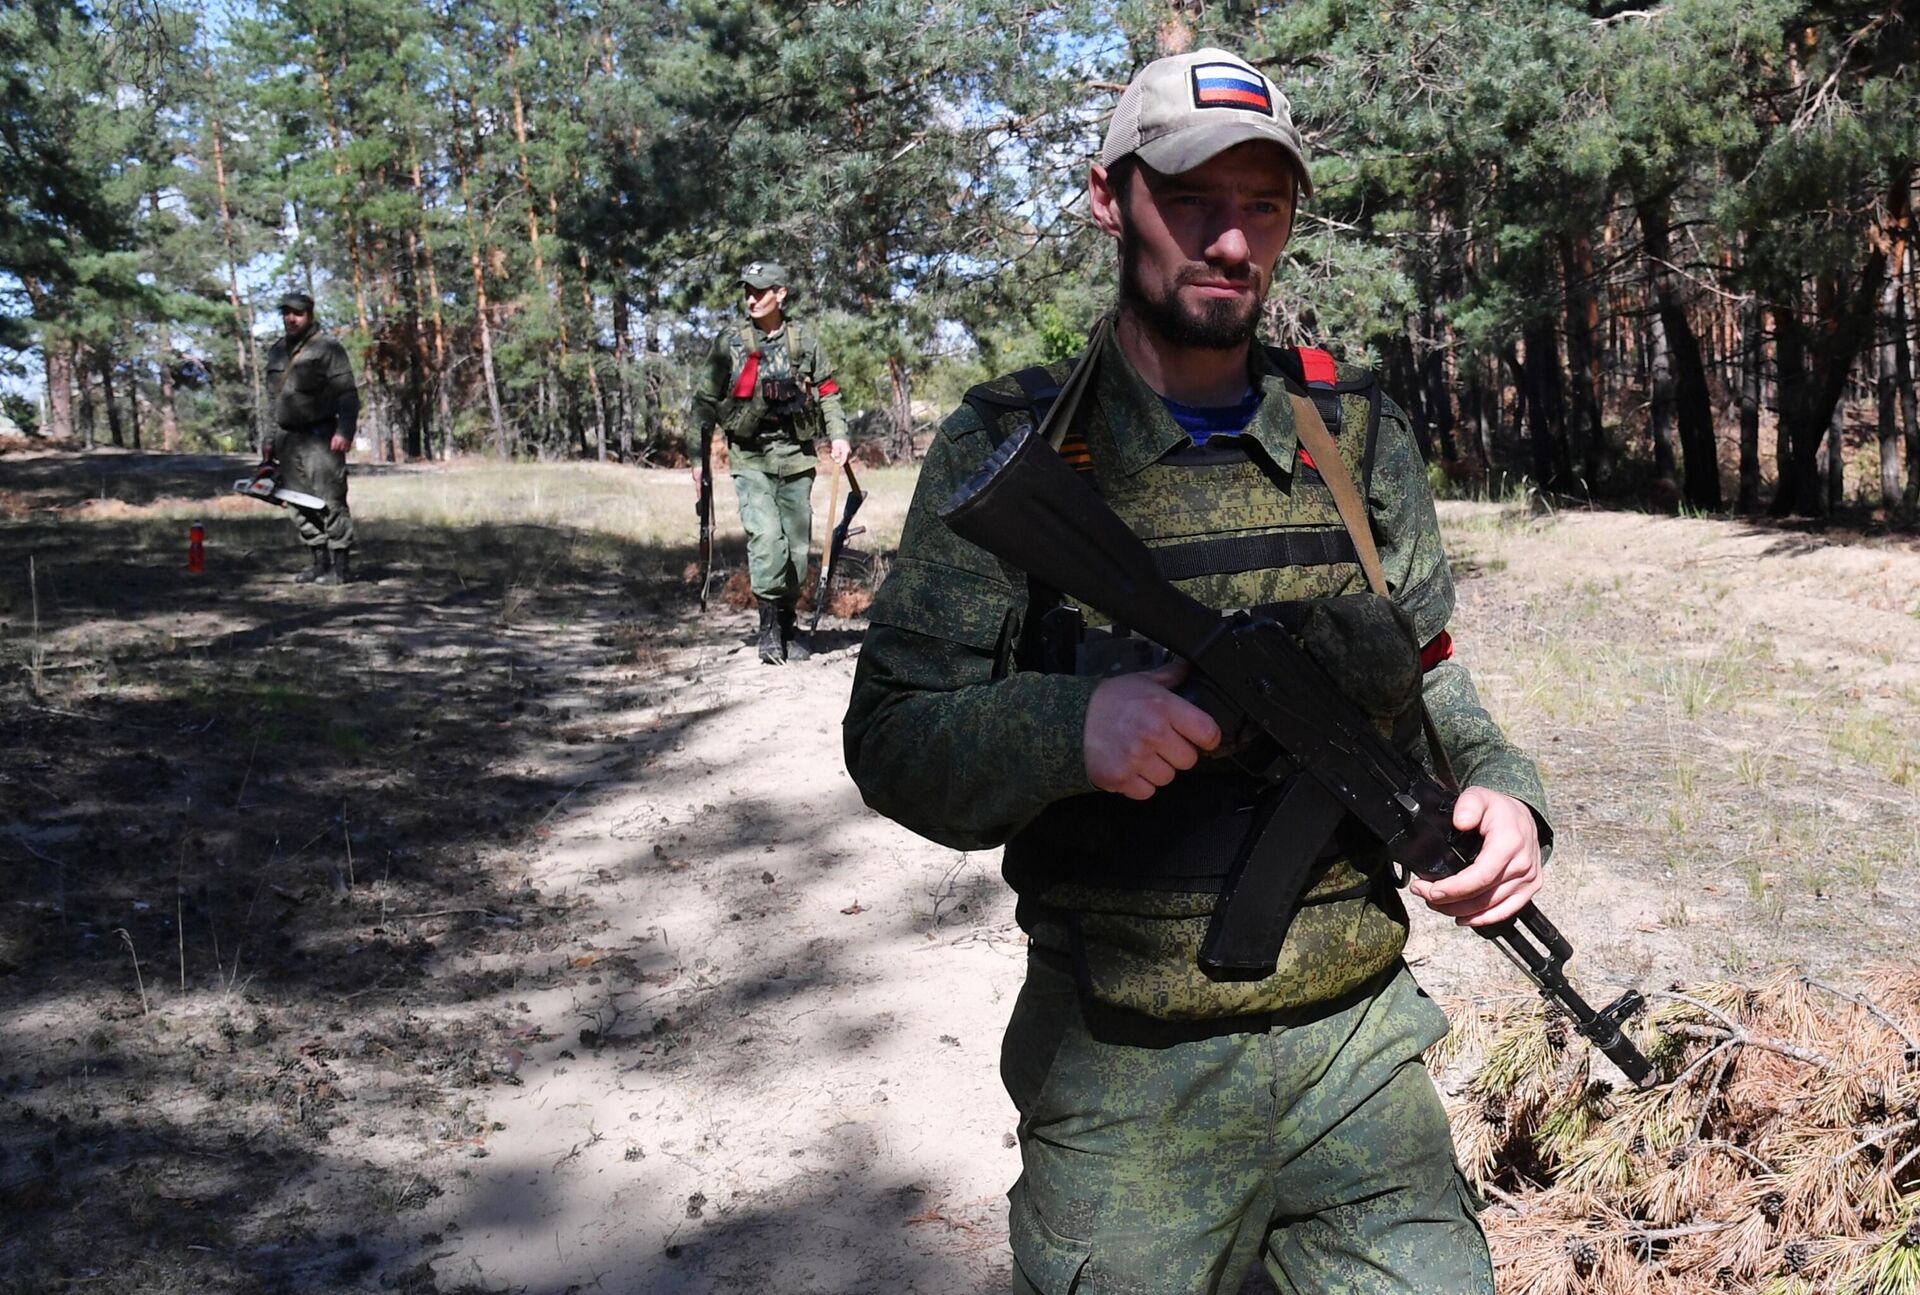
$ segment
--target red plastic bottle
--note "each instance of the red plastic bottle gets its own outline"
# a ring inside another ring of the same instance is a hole
[[[190,525],[189,542],[188,569],[190,573],[202,573],[204,569],[204,531],[202,523],[195,522]]]

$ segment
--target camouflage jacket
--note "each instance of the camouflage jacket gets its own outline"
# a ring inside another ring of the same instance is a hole
[[[299,339],[277,338],[270,347],[264,360],[268,397],[272,404],[276,425],[287,431],[327,430],[353,438],[358,410],[358,396],[350,357],[340,341],[314,324]]]
[[[1121,798],[1091,788],[1081,745],[1094,678],[1021,671],[1008,652],[1029,609],[1026,576],[952,534],[935,511],[988,457],[991,436],[974,409],[965,405],[944,422],[925,461],[892,571],[873,605],[844,729],[847,764],[869,805],[922,835],[958,849],[988,849],[1029,828],[1048,808],[1075,797]],[[1021,920],[1038,944],[1073,942],[1092,961],[1093,988],[1123,1005],[1166,1017],[1205,1017],[1290,1009],[1341,996],[1390,965],[1404,942],[1404,914],[1395,895],[1351,893],[1374,861],[1357,858],[1319,873],[1306,899],[1346,895],[1297,918],[1276,977],[1249,985],[1212,985],[1191,968],[1213,895],[1110,890],[1009,874],[1021,894]],[[1260,347],[1253,348],[1250,378],[1264,398],[1243,439],[1257,446],[1240,465],[1206,473],[1182,471],[1165,460],[1190,441],[1116,345],[1109,345],[1076,422],[1091,459],[1095,486],[1151,549],[1165,549],[1207,537],[1326,531],[1340,527],[1330,490],[1301,458],[1285,377]],[[1403,412],[1384,400],[1367,444],[1369,374],[1341,366],[1341,451],[1363,489],[1390,592],[1425,644],[1447,629],[1455,594],[1423,465]],[[1545,796],[1533,764],[1509,744],[1481,705],[1465,668],[1449,659],[1426,672],[1424,699],[1460,781],[1509,793],[1533,807],[1545,828]],[[1349,549],[1343,559],[1176,580],[1184,592],[1221,609],[1366,591],[1365,577]],[[1061,934],[1049,914],[1075,913],[1072,933]]]
[[[787,318],[780,329],[768,335],[749,323],[716,338],[695,384],[690,413],[696,437],[706,437],[717,422],[728,436],[730,463],[784,476],[798,475],[812,469],[816,435],[843,440],[848,432],[842,397],[832,367],[816,335]],[[807,394],[800,412],[792,418],[779,419],[763,397],[759,380],[745,397],[734,394],[752,353],[759,352],[756,379],[798,379]]]

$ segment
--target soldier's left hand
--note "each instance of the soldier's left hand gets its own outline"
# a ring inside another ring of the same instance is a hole
[[[831,442],[830,451],[830,457],[837,466],[843,466],[849,461],[851,451],[850,444],[846,439],[835,439]]]
[[[335,453],[346,453],[350,448],[351,442],[346,436],[336,433],[332,437],[329,443],[331,451]]]
[[[1529,806],[1514,797],[1482,787],[1468,787],[1456,801],[1453,826],[1462,831],[1478,831],[1484,842],[1473,865],[1450,877],[1434,881],[1413,878],[1409,888],[1433,910],[1454,918],[1459,925],[1478,927],[1511,918],[1538,892],[1542,884],[1538,825]]]

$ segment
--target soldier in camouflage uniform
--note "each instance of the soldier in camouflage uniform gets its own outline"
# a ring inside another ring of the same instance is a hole
[[[929,838],[963,851],[1006,845],[1003,867],[1030,943],[1028,973],[1003,1042],[1001,1075],[1018,1110],[1023,1172],[1009,1194],[1017,1292],[1153,1295],[1235,1291],[1258,1261],[1284,1292],[1491,1293],[1490,1259],[1423,1056],[1448,1026],[1401,961],[1407,916],[1377,843],[1345,824],[1313,863],[1274,975],[1254,982],[1214,982],[1197,970],[1196,953],[1231,856],[1275,788],[1208,754],[1222,739],[1216,723],[1178,694],[1184,663],[1104,677],[1082,665],[1119,634],[1059,629],[1054,596],[946,528],[935,511],[1075,368],[1064,363],[985,384],[945,422],[927,456],[893,570],[873,605],[844,730],[848,765],[869,805]],[[1269,350],[1251,338],[1309,172],[1284,96],[1235,55],[1205,49],[1150,64],[1123,94],[1090,184],[1091,212],[1120,248],[1121,285],[1115,323],[1059,448],[1143,540],[1177,587],[1215,608],[1388,609],[1390,632],[1322,662],[1357,695],[1368,690],[1357,660],[1403,656],[1409,707],[1422,695],[1445,755],[1465,785],[1454,822],[1485,837],[1477,864],[1451,879],[1411,886],[1431,908],[1472,926],[1509,917],[1538,890],[1545,800],[1536,771],[1490,721],[1445,632],[1455,600],[1424,468],[1405,419],[1368,374],[1319,352]],[[1363,497],[1392,601],[1370,595],[1328,486],[1301,442],[1295,396],[1313,396]],[[1417,718],[1405,746],[1428,759]]]
[[[271,461],[279,484],[325,500],[321,509],[289,505],[297,536],[311,554],[311,568],[295,576],[296,583],[343,584],[352,580],[351,553],[356,533],[347,500],[347,453],[354,439],[359,403],[351,362],[343,345],[318,325],[311,296],[292,291],[278,301],[285,335],[270,346],[264,363],[276,430],[262,444],[263,466]]]
[[[779,264],[755,261],[740,273],[748,319],[736,330],[716,338],[695,388],[690,417],[699,445],[694,472],[696,493],[709,464],[710,431],[717,422],[726,434],[731,473],[748,542],[749,577],[759,610],[758,658],[767,665],[807,659],[811,652],[796,630],[796,604],[805,577],[811,540],[811,492],[815,477],[815,436],[825,431],[835,467],[845,464],[851,454],[840,390],[817,336],[786,318],[787,274]]]

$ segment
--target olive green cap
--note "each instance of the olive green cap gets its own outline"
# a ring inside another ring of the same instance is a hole
[[[769,261],[756,261],[745,266],[740,273],[739,281],[749,287],[757,290],[786,285],[788,281],[787,273],[784,267],[778,263]]]
[[[282,294],[277,303],[276,308],[280,312],[294,311],[311,316],[314,312],[314,299],[304,292],[293,291]]]

